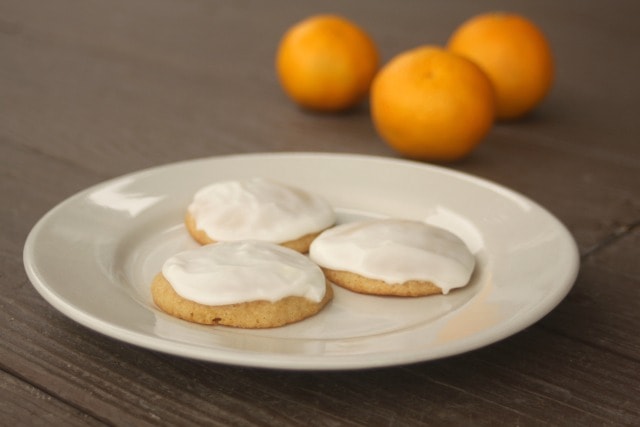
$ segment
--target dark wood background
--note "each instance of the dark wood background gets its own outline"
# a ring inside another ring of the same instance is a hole
[[[343,2],[159,0],[59,1],[0,1],[0,337],[0,425],[394,425],[640,425],[640,107],[639,2],[633,0],[593,1],[359,1]],[[550,40],[558,63],[554,90],[534,114],[519,122],[498,124],[472,157],[446,166],[486,178],[513,188],[545,206],[571,229],[581,251],[581,271],[572,292],[552,313],[530,328],[510,338],[474,352],[442,360],[392,368],[349,372],[290,372],[244,368],[194,361],[153,352],[107,338],[71,321],[47,304],[32,287],[23,270],[22,251],[27,232],[44,213],[68,196],[100,181],[142,168],[192,158],[237,153],[291,151],[326,151],[398,157],[374,133],[366,107],[344,115],[318,115],[301,112],[284,97],[277,83],[273,63],[278,38],[295,21],[318,12],[342,13],[370,31],[385,60],[405,49],[426,43],[444,44],[454,27],[476,13],[497,9],[521,12],[540,24]]]

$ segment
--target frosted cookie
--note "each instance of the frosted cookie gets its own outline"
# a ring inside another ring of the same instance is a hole
[[[152,282],[151,291],[154,302],[160,309],[173,316],[196,323],[247,328],[270,328],[296,322],[318,313],[333,298],[333,292],[321,269],[305,256],[295,251],[272,243],[257,241],[227,242],[202,246],[196,249],[182,252],[168,259]]]
[[[197,191],[188,209],[185,219],[186,227],[195,240],[202,244],[226,241],[251,240],[261,240],[279,244],[303,253],[307,252],[311,241],[322,231],[333,225],[336,219],[335,211],[322,197],[271,180],[260,178],[254,178],[242,181],[227,181],[215,183]]]
[[[326,277],[333,283],[356,292],[379,295],[418,296],[446,293],[453,289],[465,286],[469,281],[475,266],[475,258],[461,239],[446,230],[417,221],[390,219],[382,219],[343,224],[323,232],[311,245],[309,255],[312,260],[322,267]]]

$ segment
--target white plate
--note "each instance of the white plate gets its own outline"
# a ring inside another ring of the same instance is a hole
[[[241,155],[194,160],[158,167],[110,180],[74,195],[47,213],[30,232],[24,248],[25,270],[36,289],[54,307],[72,319],[96,331],[142,347],[191,358],[245,366],[287,369],[330,370],[380,367],[436,359],[476,349],[512,335],[540,319],[561,301],[574,282],[580,264],[576,244],[564,226],[542,207],[515,192],[484,180],[443,168],[406,161],[355,155],[286,153]],[[358,295],[336,287],[335,299],[321,313],[302,322],[270,330],[247,330],[196,325],[170,317],[154,307],[148,288],[165,259],[178,251],[196,246],[182,226],[183,213],[195,190],[215,180],[244,178],[254,176],[270,177],[322,195],[335,206],[341,222],[362,218],[387,216],[423,220],[448,229],[464,239],[477,257],[477,268],[469,285],[448,295],[409,299]]]

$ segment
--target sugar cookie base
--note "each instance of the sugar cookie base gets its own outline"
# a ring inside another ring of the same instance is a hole
[[[323,267],[323,272],[328,280],[337,285],[355,292],[365,294],[391,296],[414,297],[424,296],[438,294],[442,294],[442,289],[431,282],[425,281],[410,280],[400,284],[390,284],[380,280],[367,278],[352,272],[327,269]]]
[[[196,241],[202,245],[213,243],[218,242],[213,239],[204,231],[197,228],[194,217],[189,212],[185,216],[185,224],[189,233]],[[283,246],[292,249],[301,253],[307,253],[312,242],[323,230],[308,234],[297,239],[285,242],[275,242]]]
[[[324,298],[319,302],[314,302],[303,297],[291,296],[275,302],[270,302],[264,300],[233,304],[214,306],[204,305],[184,298],[177,294],[171,285],[160,272],[154,279],[151,285],[151,291],[153,300],[158,307],[168,314],[181,319],[196,323],[211,325],[220,325],[244,328],[273,328],[300,321],[316,314],[333,298],[333,292],[330,284],[326,281],[326,290]]]

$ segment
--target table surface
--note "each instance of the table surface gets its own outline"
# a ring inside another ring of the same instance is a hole
[[[0,425],[436,425],[640,424],[640,166],[639,73],[640,5],[637,1],[468,1],[341,2],[158,0],[72,1],[43,2],[10,0],[0,3],[0,156],[1,238],[0,301]],[[443,166],[505,185],[540,203],[565,224],[579,246],[581,266],[574,287],[557,308],[534,325],[502,341],[471,352],[439,360],[386,368],[331,372],[307,372],[240,367],[187,359],[141,348],[99,334],[56,311],[36,291],[25,274],[22,260],[25,237],[40,217],[68,196],[104,180],[148,167],[202,157],[261,152],[336,152],[399,158],[374,132],[366,105],[346,114],[311,114],[293,106],[279,88],[273,65],[275,47],[286,28],[301,18],[320,12],[339,12],[366,27],[378,44],[384,62],[402,50],[422,44],[444,44],[456,24],[488,8],[521,12],[540,24],[553,46],[557,67],[553,90],[535,112],[520,121],[497,124],[470,158]]]

